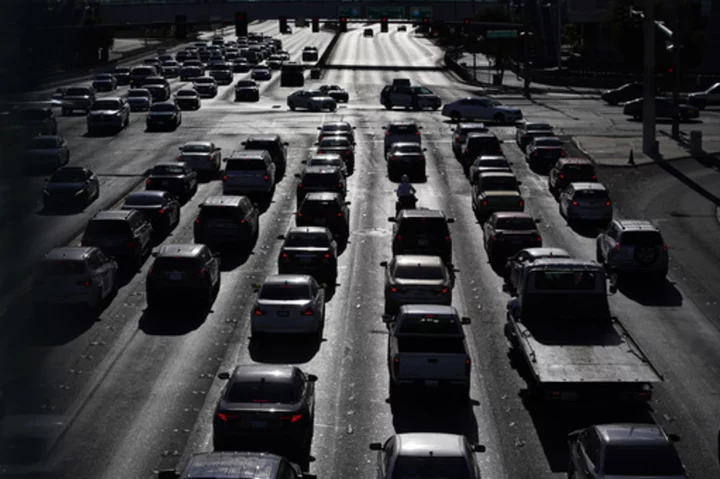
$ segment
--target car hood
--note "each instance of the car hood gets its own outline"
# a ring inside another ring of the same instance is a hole
[[[119,113],[121,111],[117,110],[94,110],[88,113],[89,116],[94,116],[111,115],[115,115]]]
[[[64,192],[77,191],[83,189],[86,185],[83,183],[49,183],[45,185],[45,190],[51,192]]]

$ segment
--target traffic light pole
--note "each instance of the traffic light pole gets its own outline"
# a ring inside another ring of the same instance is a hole
[[[643,113],[643,151],[646,155],[653,156],[657,153],[655,146],[656,144],[656,131],[655,82],[656,78],[655,53],[655,0],[645,0],[644,23],[644,90]]]

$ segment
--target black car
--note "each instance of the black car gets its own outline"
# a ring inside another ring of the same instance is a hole
[[[235,101],[259,101],[260,97],[259,87],[257,82],[253,80],[239,80],[235,86]]]
[[[657,118],[667,118],[671,119],[676,116],[673,104],[672,99],[663,97],[655,97],[655,113]],[[628,102],[624,105],[623,114],[633,117],[636,120],[641,120],[643,116],[644,105],[644,99],[640,98]],[[695,119],[699,117],[699,109],[690,105],[683,104],[679,104],[678,109],[677,116],[680,121],[686,121],[690,119]]]
[[[639,98],[643,97],[644,93],[644,87],[642,83],[638,82],[634,82],[625,84],[615,89],[605,91],[601,96],[603,100],[612,106]]]
[[[201,99],[197,92],[193,89],[180,89],[175,95],[175,102],[181,110],[196,110],[200,109],[201,103]]]
[[[305,168],[302,174],[295,175],[299,180],[296,189],[296,196],[298,207],[306,195],[312,192],[336,192],[341,194],[343,198],[346,196],[347,190],[346,180],[340,169],[336,167],[316,166],[312,166]]]
[[[152,131],[162,129],[176,129],[182,124],[182,113],[180,107],[175,103],[163,102],[161,103],[156,103],[151,106],[146,117],[146,127],[147,131]]]
[[[246,73],[250,71],[251,67],[250,63],[246,59],[242,58],[238,58],[232,61],[232,68],[234,73]]]
[[[154,231],[163,234],[167,234],[179,223],[180,217],[180,204],[174,196],[165,191],[138,191],[130,194],[126,197],[122,209],[125,210],[136,210],[143,214],[151,223]]]
[[[229,245],[239,245],[246,247],[253,245],[259,236],[259,221],[260,213],[256,205],[244,196],[219,195],[208,197],[200,206],[200,211],[194,223],[194,239],[196,243],[206,244],[213,248],[218,248]]]
[[[296,226],[321,226],[328,227],[336,239],[346,242],[349,236],[349,219],[350,211],[348,207],[350,201],[344,201],[342,195],[338,193],[317,192],[306,195],[296,214]]]
[[[91,203],[99,197],[100,188],[99,179],[91,170],[81,167],[70,167],[66,166],[55,171],[52,176],[48,179],[43,192],[43,204],[46,209],[51,209],[57,207],[84,207]]]
[[[334,99],[339,103],[342,102],[347,103],[349,100],[349,93],[344,89],[338,85],[322,85],[317,89],[326,95]]]
[[[389,217],[387,221],[394,222],[392,248],[393,255],[423,255],[440,256],[446,264],[452,264],[452,239],[448,224],[454,223],[455,219],[447,217],[443,210],[413,209],[400,211],[397,217]]]
[[[91,218],[87,225],[81,241],[81,246],[93,246],[102,250],[105,255],[115,258],[122,265],[128,264],[132,270],[140,267],[144,259],[150,252],[152,248],[152,227],[150,222],[140,213],[134,210],[109,210],[99,212]]]
[[[283,242],[278,259],[278,274],[305,274],[313,276],[319,283],[335,284],[337,276],[337,245],[330,230],[325,227],[311,227],[294,227],[289,230],[286,235],[281,235],[277,238]]]
[[[183,162],[175,162],[173,163],[160,163],[155,165],[152,169],[146,181],[146,190],[155,190],[166,191],[183,200],[187,200],[193,196],[197,190],[198,185],[197,172],[191,169],[190,166]]]
[[[265,150],[270,154],[276,167],[276,179],[277,181],[284,176],[287,165],[287,149],[288,143],[282,141],[281,135],[255,135],[247,138],[242,144],[245,150]]]
[[[208,309],[212,304],[221,286],[220,261],[211,251],[208,246],[200,244],[169,244],[161,246],[153,255],[155,258],[147,274],[146,281],[147,304],[150,309],[164,304],[168,301],[174,304],[185,299],[191,305],[199,304]]]
[[[466,174],[469,174],[469,169],[477,157],[482,156],[494,155],[505,156],[501,146],[502,141],[497,138],[494,133],[469,133],[464,143],[461,148],[460,159]]]
[[[306,459],[311,447],[314,426],[315,386],[316,376],[307,374],[295,366],[256,364],[239,366],[231,373],[221,373],[217,376],[228,381],[219,399],[213,419],[213,444],[216,451],[234,448],[249,450],[258,450]]]

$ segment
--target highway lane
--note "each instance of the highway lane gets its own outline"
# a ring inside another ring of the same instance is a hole
[[[48,399],[54,414],[77,411],[77,418],[55,452],[65,477],[116,477],[121,470],[125,477],[150,477],[153,468],[170,466],[192,452],[210,449],[209,437],[212,412],[222,383],[212,379],[217,372],[251,361],[296,363],[319,377],[312,470],[319,477],[373,478],[374,456],[367,449],[368,442],[385,439],[395,431],[445,430],[463,433],[488,445],[488,453],[479,455],[484,477],[560,477],[566,465],[564,435],[570,428],[601,421],[651,418],[623,411],[595,411],[576,416],[526,408],[518,394],[525,384],[510,364],[502,331],[507,296],[500,292],[501,279],[489,265],[481,246],[482,234],[471,213],[468,184],[451,153],[449,124],[435,112],[385,111],[377,102],[379,88],[397,75],[434,88],[446,101],[464,90],[441,72],[329,71],[323,81],[342,84],[359,96],[335,115],[274,110],[272,98],[267,109],[216,102],[212,114],[193,124],[193,134],[208,134],[226,149],[248,132],[280,131],[291,144],[291,166],[261,222],[261,236],[252,256],[224,263],[222,290],[207,318],[166,315],[151,317],[144,313],[144,274],[136,275],[101,316],[102,321],[72,331],[73,323],[45,324],[46,332],[35,330],[29,338],[40,344],[18,360],[18,376],[10,403],[14,412],[29,412],[41,406],[27,397]],[[415,118],[424,126],[423,140],[428,149],[428,183],[417,185],[421,206],[442,208],[458,220],[452,225],[455,261],[460,269],[452,303],[475,321],[468,332],[474,371],[471,397],[478,403],[462,412],[431,401],[399,405],[392,410],[387,403],[386,336],[382,322],[382,270],[377,263],[390,258],[390,225],[386,220],[394,208],[393,185],[385,176],[380,126],[390,119]],[[331,117],[343,117],[357,126],[357,171],[350,179],[351,243],[341,257],[337,290],[328,304],[325,338],[320,347],[295,341],[257,345],[249,341],[249,287],[274,271],[279,242],[274,238],[288,229],[295,209],[293,173],[300,170],[299,161],[314,141],[317,125]],[[717,365],[719,339],[700,310],[688,300],[677,306],[643,306],[620,293],[611,299],[612,307],[667,377],[667,384],[657,389],[656,413],[676,419],[667,427],[681,433],[680,453],[695,477],[717,477],[712,429],[718,405],[717,372],[704,364]],[[511,140],[512,128],[493,128],[506,142],[503,149],[514,164],[531,213],[543,219],[541,228],[546,244],[563,247],[581,258],[594,259],[594,241],[568,228],[547,191],[545,179],[529,171]],[[191,202],[183,208],[183,220],[168,242],[190,241],[192,216],[200,200],[221,190],[217,181],[202,186]],[[339,42],[336,56],[367,39],[350,33]],[[393,46],[376,51],[382,65],[398,54]],[[543,110],[529,108],[525,115],[542,120]],[[427,47],[426,40],[407,38],[418,50]],[[268,92],[274,99],[284,96],[273,84]],[[190,139],[182,130],[175,141]],[[626,200],[615,198],[622,209]]]

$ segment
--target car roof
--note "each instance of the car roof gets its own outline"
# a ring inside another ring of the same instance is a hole
[[[105,211],[100,211],[93,216],[89,221],[106,221],[125,220],[130,215],[134,214],[134,210],[103,210]]]
[[[545,257],[560,257],[558,258],[566,257],[570,257],[569,253],[565,250],[560,248],[546,247],[540,247],[538,248],[526,248],[522,250],[534,258]]]
[[[621,220],[616,220],[618,224],[624,231],[628,230],[639,231],[659,231],[659,228],[650,221],[646,220],[633,220],[629,219],[625,220],[619,219]]]
[[[96,249],[95,247],[58,247],[60,248],[55,248],[45,255],[45,260],[84,260],[92,251]]]
[[[208,141],[190,141],[183,144],[183,147],[188,146],[208,146],[208,147],[212,145],[212,142]]]
[[[200,244],[169,244],[161,246],[157,249],[157,253],[156,257],[173,257],[192,258],[197,257],[199,253],[204,249],[204,245]]]
[[[390,126],[417,126],[417,122],[411,121],[392,121],[387,124]]]
[[[413,304],[409,305],[405,305],[401,306],[397,314],[397,316],[404,314],[426,314],[459,316],[457,309],[455,307],[446,305],[434,305]]]
[[[303,226],[299,227],[295,226],[297,227],[292,227],[288,230],[288,234],[328,234],[330,230],[326,227],[316,226]]]
[[[235,479],[249,477],[256,479],[274,479],[281,459],[280,457],[269,453],[249,452],[210,452],[208,453],[199,453],[192,455],[181,477],[184,479],[203,478],[226,479]]]
[[[444,266],[443,260],[440,256],[424,255],[395,255],[394,257],[396,265],[411,266]]]
[[[181,166],[185,164],[184,162],[160,162],[153,165],[153,169],[156,167],[166,167]]]
[[[575,182],[570,184],[575,191],[582,190],[586,191],[590,190],[595,191],[607,191],[607,189],[602,183],[588,182]]]
[[[238,365],[233,371],[232,376],[234,380],[246,380],[248,381],[272,378],[272,381],[278,383],[282,382],[291,384],[294,372],[299,368],[293,365],[271,364],[257,364]]]
[[[597,425],[593,426],[600,436],[605,444],[632,446],[663,445],[667,445],[671,442],[662,429],[658,426],[654,424],[617,424]]]
[[[475,123],[469,122],[471,123],[459,123],[457,129],[478,129],[482,128],[483,129],[487,129],[487,126],[483,123]]]
[[[340,172],[340,168],[336,166],[309,166],[304,169],[304,174],[332,175],[336,175]]]
[[[132,198],[130,197],[137,198],[157,198],[161,199],[168,192],[159,190],[145,190],[141,191],[132,192],[124,199]]]
[[[416,142],[396,142],[392,143],[391,148],[396,147],[403,147],[412,146],[417,148],[420,149],[422,148],[421,144],[420,144]]]
[[[118,101],[118,102],[124,97],[112,96],[105,96],[107,97],[102,97],[97,99],[97,101],[109,100],[114,101]],[[154,86],[152,85],[147,85],[150,86]]]
[[[210,206],[217,207],[237,207],[244,197],[239,195],[214,195],[216,196],[211,196],[205,199],[203,203],[201,203],[200,207]]]
[[[502,155],[481,155],[476,158],[475,161],[492,160],[504,160],[502,161],[508,162],[508,158]]]
[[[336,160],[343,161],[341,155],[337,153],[327,153],[317,154],[317,153],[309,156],[308,160],[313,159],[321,159]]]
[[[558,162],[561,166],[566,165],[594,165],[589,159],[577,157],[569,157],[567,158],[560,158]]]
[[[263,283],[263,286],[268,285],[274,285],[297,284],[307,284],[311,281],[311,276],[302,274],[278,274],[274,275],[270,275],[266,277]]]
[[[279,140],[279,135],[270,134],[266,134],[264,135],[257,135],[249,136],[246,140],[246,142],[274,142]]]
[[[465,453],[463,436],[454,434],[440,433],[403,433],[396,435],[398,454],[404,456],[412,456],[455,457],[459,456],[464,457]]]
[[[337,200],[341,195],[335,192],[309,192],[305,197],[304,201],[324,201]]]
[[[492,215],[498,219],[505,218],[518,218],[529,219],[534,220],[531,214],[524,212],[496,212]]]
[[[345,121],[331,121],[329,122],[324,122],[321,127],[322,128],[323,128],[327,126],[346,126],[350,128],[351,126],[349,122]]]
[[[399,216],[402,218],[441,218],[446,219],[447,217],[443,210],[425,209],[405,209],[401,211]]]

